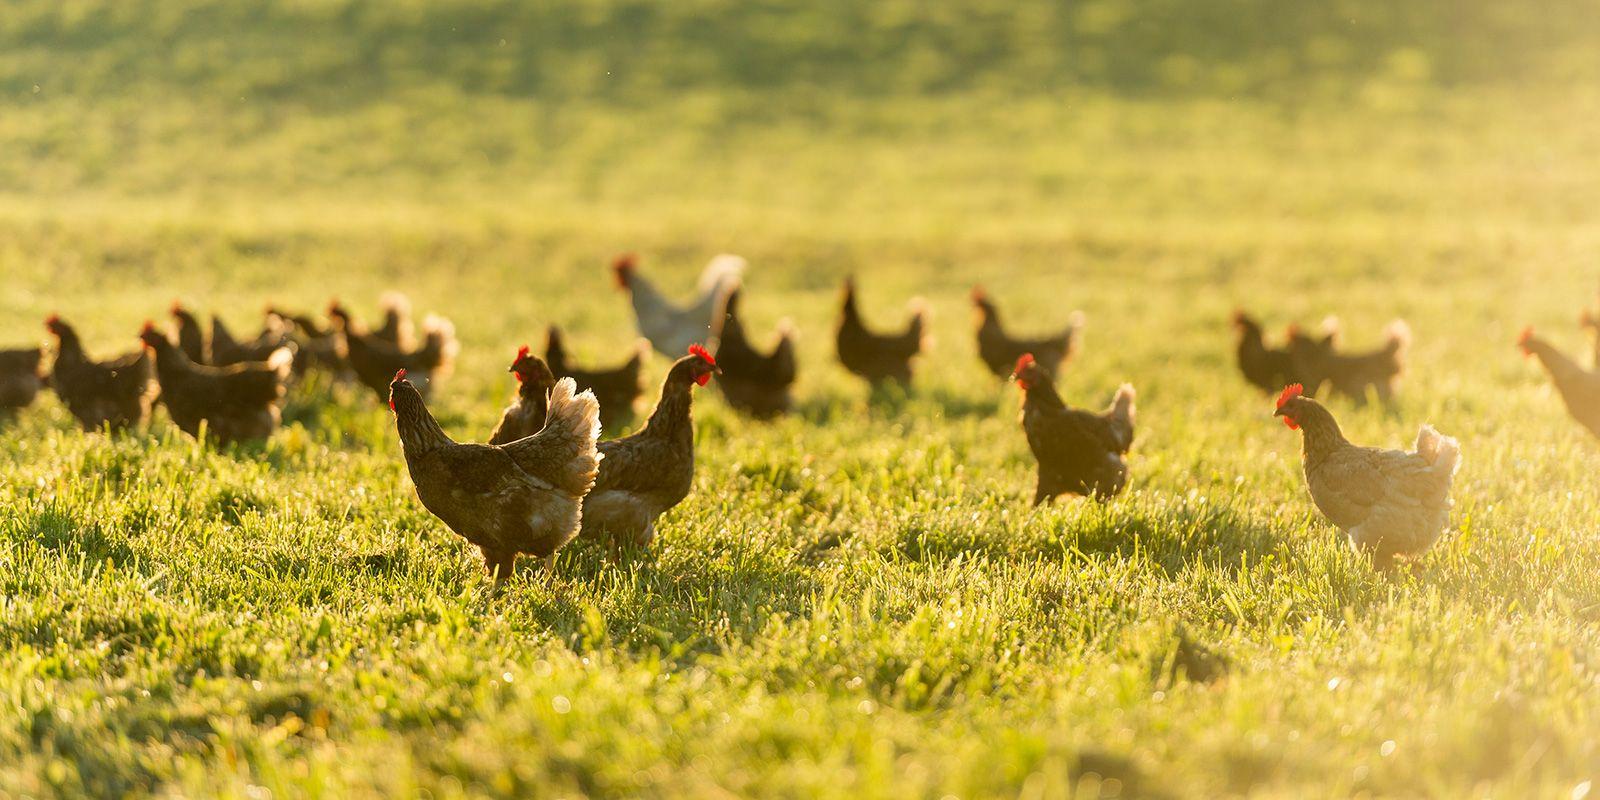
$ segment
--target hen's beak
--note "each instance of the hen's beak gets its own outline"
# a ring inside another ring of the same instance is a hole
[[[1273,413],[1273,417],[1281,417],[1285,415],[1285,410],[1282,408],[1277,408]]]

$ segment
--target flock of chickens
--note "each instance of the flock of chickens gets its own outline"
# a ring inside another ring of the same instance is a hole
[[[43,348],[0,351],[0,410],[15,413],[48,385],[86,431],[120,431],[144,424],[158,403],[182,432],[222,444],[266,438],[277,428],[285,394],[296,377],[315,370],[361,384],[390,405],[420,502],[452,530],[479,548],[497,587],[510,577],[518,554],[538,556],[551,568],[558,549],[581,534],[617,547],[649,547],[660,516],[688,496],[694,476],[693,391],[715,379],[730,407],[757,419],[788,413],[797,372],[792,327],[781,322],[775,344],[764,352],[750,340],[739,315],[744,259],[724,254],[706,266],[693,301],[676,305],[643,276],[631,254],[612,264],[616,282],[630,296],[642,342],[623,364],[587,369],[571,363],[560,329],[550,327],[543,359],[522,346],[509,366],[518,389],[485,444],[449,439],[426,406],[429,393],[453,366],[458,347],[450,321],[429,315],[417,341],[407,301],[398,295],[385,296],[383,325],[368,329],[337,301],[328,308],[326,325],[310,316],[268,308],[263,331],[242,341],[215,317],[208,332],[191,312],[174,304],[172,331],[144,324],[140,350],[108,360],[90,358],[69,322],[52,315],[45,325],[57,342],[53,369],[42,372]],[[1341,350],[1338,322],[1330,319],[1315,336],[1292,326],[1281,349],[1268,345],[1259,322],[1240,311],[1234,318],[1239,369],[1250,383],[1277,396],[1276,416],[1302,434],[1305,478],[1316,507],[1380,567],[1426,552],[1447,526],[1451,484],[1460,460],[1459,443],[1424,425],[1411,452],[1359,447],[1346,440],[1332,414],[1313,397],[1326,390],[1363,405],[1373,396],[1386,403],[1394,398],[1412,336],[1404,321],[1388,327],[1385,346],[1367,353]],[[1083,320],[1078,313],[1056,334],[1027,340],[1007,333],[993,299],[975,287],[978,355],[994,375],[1013,378],[1023,393],[1021,426],[1038,465],[1035,505],[1068,493],[1106,501],[1126,488],[1136,414],[1136,390],[1124,383],[1103,412],[1073,408],[1056,393],[1053,376],[1076,349]],[[915,358],[924,350],[926,310],[917,303],[904,330],[885,334],[868,328],[857,309],[855,283],[845,281],[836,338],[839,363],[874,386],[911,383]],[[1527,330],[1518,344],[1544,365],[1574,418],[1600,437],[1600,315],[1586,310],[1582,323],[1595,334],[1594,369],[1586,369]],[[601,431],[632,420],[647,348],[675,358],[647,421],[628,436],[601,441]]]

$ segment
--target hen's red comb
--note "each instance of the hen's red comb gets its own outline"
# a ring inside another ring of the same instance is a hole
[[[525,344],[519,348],[516,358],[516,361],[520,361],[528,357],[530,353],[530,346]]]
[[[1032,353],[1025,353],[1019,357],[1013,370],[1013,374],[1020,374],[1028,367],[1032,366],[1037,362]]]
[[[1517,344],[1525,348],[1531,343],[1535,335],[1534,327],[1530,325],[1524,328],[1518,337]]]
[[[176,315],[184,311],[184,308],[180,300],[174,300],[169,307],[169,314]]]
[[[395,375],[393,381],[397,382],[405,380],[407,373],[407,369],[399,369]]]
[[[715,358],[700,344],[691,344],[688,349],[688,354],[701,358],[712,366],[716,366]]]
[[[985,289],[980,285],[976,285],[972,288],[970,296],[973,302],[982,302],[987,300],[987,294]]]
[[[155,326],[152,320],[146,320],[141,327],[141,334],[150,333],[155,332]]]
[[[1277,408],[1281,409],[1291,400],[1304,396],[1304,389],[1302,384],[1294,384],[1285,388],[1277,401]]]
[[[48,326],[54,326],[60,323],[61,319],[59,314],[51,313],[44,322]]]

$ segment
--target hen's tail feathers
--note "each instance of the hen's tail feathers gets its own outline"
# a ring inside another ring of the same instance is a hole
[[[1411,329],[1404,319],[1397,319],[1389,324],[1385,331],[1387,339],[1386,352],[1393,358],[1397,365],[1402,364],[1407,355],[1413,338]]]
[[[280,381],[285,380],[290,376],[294,360],[294,349],[286,346],[274,350],[268,357],[266,361],[267,366],[277,374]]]
[[[933,344],[932,335],[927,324],[931,312],[929,304],[925,298],[918,296],[911,299],[908,305],[911,318],[908,329],[908,336],[918,342],[919,351],[924,352],[931,349]]]
[[[598,452],[596,445],[601,430],[598,403],[591,390],[576,393],[576,385],[572,378],[562,378],[551,391],[545,427],[532,438],[546,442],[550,448],[547,452],[569,454],[570,458],[560,469],[567,484],[565,488],[579,495],[587,493],[592,487],[602,454]]]
[[[1460,456],[1460,448],[1458,439],[1442,435],[1430,425],[1424,425],[1419,432],[1416,444],[1416,452],[1437,471],[1447,475],[1454,475],[1459,466]]]
[[[1086,315],[1080,310],[1076,310],[1070,315],[1067,329],[1061,334],[1066,344],[1064,357],[1070,357],[1076,354],[1081,346],[1082,332],[1086,324]]]
[[[1137,394],[1133,385],[1125,383],[1119,387],[1106,414],[1111,423],[1116,426],[1121,437],[1121,444],[1124,452],[1131,447],[1137,414],[1136,404]]]
[[[1330,344],[1337,345],[1339,337],[1342,331],[1342,321],[1337,315],[1331,314],[1323,319],[1320,326],[1321,332]]]
[[[380,296],[379,305],[385,312],[393,312],[403,318],[410,316],[412,307],[409,297],[401,292],[392,290],[385,292]]]
[[[459,352],[459,343],[456,338],[454,325],[449,319],[431,314],[424,320],[423,327],[425,335],[425,347],[436,348],[439,355],[438,366],[432,371],[437,374],[447,371],[454,361]]]
[[[725,291],[731,288],[742,276],[748,265],[747,260],[741,256],[730,254],[721,254],[712,258],[703,271],[698,282],[698,288],[701,294],[714,290]]]

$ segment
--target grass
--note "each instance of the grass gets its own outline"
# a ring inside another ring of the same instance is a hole
[[[1576,313],[1595,288],[1598,103],[1582,76],[1597,37],[1589,5],[1563,2],[1526,21],[1486,3],[1382,10],[1363,2],[1289,15],[1249,2],[1202,13],[1171,3],[1022,4],[1014,20],[966,6],[853,5],[556,3],[537,13],[509,3],[50,3],[18,2],[0,48],[0,342],[35,342],[43,316],[59,310],[100,354],[120,349],[176,296],[244,326],[266,301],[316,308],[336,294],[371,315],[378,291],[397,287],[457,322],[465,352],[435,406],[452,435],[484,438],[511,388],[503,369],[518,345],[559,322],[586,359],[615,361],[635,334],[603,266],[616,251],[639,250],[649,273],[685,290],[706,257],[730,249],[752,259],[746,309],[760,331],[789,315],[801,332],[800,412],[770,425],[741,420],[711,391],[699,395],[696,490],[665,519],[657,549],[618,567],[583,543],[563,551],[554,587],[531,565],[496,598],[473,554],[414,500],[386,410],[354,391],[303,386],[270,442],[219,451],[186,440],[165,420],[120,440],[80,434],[52,396],[0,430],[0,795],[389,796],[1428,796],[1581,797],[1600,768],[1600,454],[1510,342],[1531,321],[1576,352]],[[1333,405],[1352,439],[1400,447],[1427,421],[1464,442],[1452,530],[1412,574],[1376,575],[1315,512],[1298,475],[1298,441],[1233,371],[1226,317],[1239,304],[1280,325],[1340,313],[1359,347],[1403,315],[1419,337],[1403,398],[1392,413]],[[1125,378],[1141,389],[1132,491],[1104,508],[1076,501],[1030,510],[1032,463],[1015,421],[1016,392],[978,367],[964,294],[982,281],[1020,329],[1054,327],[1079,307],[1089,315],[1086,346],[1060,383],[1069,401],[1099,406]],[[931,301],[936,342],[909,397],[874,400],[832,361],[833,292],[844,274],[857,273],[871,318],[897,321],[912,294]]]

